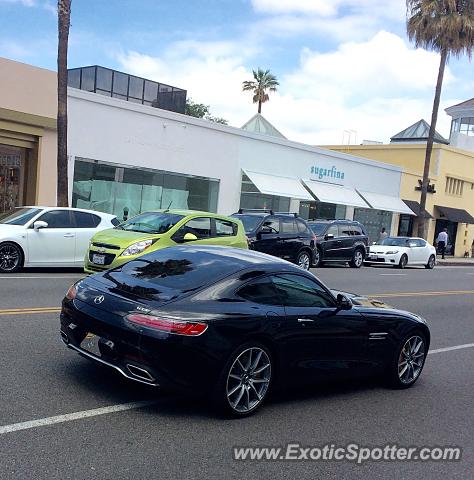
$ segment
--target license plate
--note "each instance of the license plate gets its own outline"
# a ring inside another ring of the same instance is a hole
[[[100,336],[99,338],[96,334],[88,333],[80,345],[81,348],[94,355],[100,357],[101,353],[99,348],[99,344]]]
[[[103,255],[93,254],[92,260],[94,264],[103,265],[104,265],[105,261],[105,256]]]

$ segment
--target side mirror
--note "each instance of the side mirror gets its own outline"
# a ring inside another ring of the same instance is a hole
[[[341,310],[351,310],[353,305],[351,301],[345,296],[341,294],[338,294],[336,299],[338,308]]]
[[[38,231],[43,228],[47,228],[48,227],[48,223],[43,221],[36,221],[35,223],[34,221],[33,227],[35,231]]]
[[[197,236],[189,232],[185,234],[183,238],[183,241],[186,242],[198,240],[198,238]]]
[[[329,240],[334,239],[334,235],[332,234],[326,234],[324,238],[326,239],[324,240]]]

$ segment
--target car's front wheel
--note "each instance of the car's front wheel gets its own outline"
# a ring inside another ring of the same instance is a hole
[[[19,246],[14,243],[10,242],[5,242],[0,244],[0,273],[12,273],[18,271],[22,267],[23,261],[23,254]]]
[[[424,334],[417,330],[411,332],[403,338],[396,350],[394,358],[389,368],[389,377],[390,383],[393,387],[401,389],[407,388],[413,385],[419,377],[423,369],[428,350],[427,342]]]
[[[433,269],[435,265],[436,261],[435,256],[433,255],[431,255],[429,259],[427,264],[425,266],[426,269]]]
[[[311,256],[307,251],[303,251],[298,254],[296,264],[297,262],[297,265],[305,270],[309,270],[311,266]]]
[[[405,268],[408,263],[408,258],[406,254],[403,254],[399,261],[398,268],[403,269]]]
[[[241,346],[233,353],[222,372],[213,394],[213,403],[218,410],[228,416],[242,417],[254,413],[263,403],[268,393],[271,384],[273,372],[271,355],[269,351],[264,345],[252,342]]]
[[[313,266],[317,268],[322,266],[322,251],[318,248],[316,248],[314,249]]]

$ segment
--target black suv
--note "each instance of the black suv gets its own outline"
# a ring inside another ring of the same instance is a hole
[[[308,222],[308,224],[316,236],[316,246],[314,258],[314,266],[321,266],[323,262],[349,262],[350,266],[356,268],[360,268],[366,256],[368,244],[368,237],[364,229],[363,225],[356,221],[344,220],[316,220]]]
[[[292,213],[284,213],[274,212],[270,210],[248,210],[240,209],[238,213],[231,215],[242,221],[248,240],[249,248],[258,251],[282,258],[292,262],[307,270],[310,268],[313,262],[316,236],[312,232],[305,220]]]

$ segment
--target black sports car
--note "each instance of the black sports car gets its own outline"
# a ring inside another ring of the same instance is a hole
[[[61,336],[66,345],[89,359],[112,367],[131,380],[154,386],[167,386],[211,394],[216,408],[240,417],[254,412],[263,402],[273,384],[315,381],[324,377],[367,375],[381,372],[394,387],[403,388],[411,386],[420,376],[429,347],[430,333],[425,321],[417,315],[388,308],[384,304],[351,294],[331,291],[309,272],[278,258],[251,251],[212,246],[178,246],[150,253],[117,268],[85,278],[72,286],[63,301],[61,317]]]

